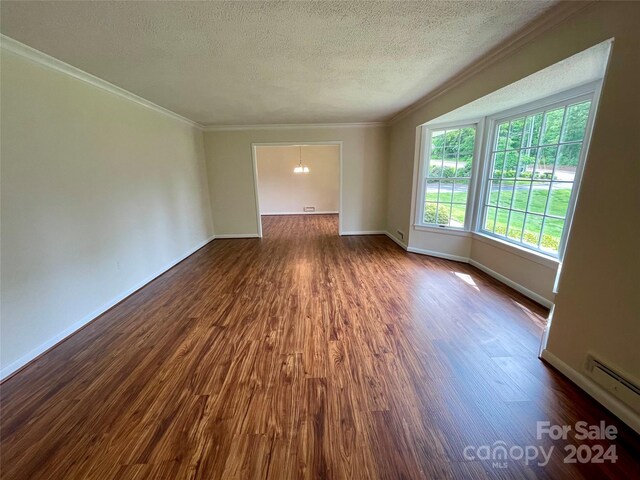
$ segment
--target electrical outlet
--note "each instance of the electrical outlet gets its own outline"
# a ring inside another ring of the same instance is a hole
[[[305,212],[315,212],[316,209],[315,206],[306,206],[308,207],[304,207],[303,210]]]

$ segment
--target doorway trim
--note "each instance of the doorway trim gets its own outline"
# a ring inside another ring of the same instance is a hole
[[[259,200],[258,181],[257,154],[257,147],[280,146],[303,146],[332,145],[339,145],[339,181],[338,230],[338,235],[342,237],[343,187],[343,141],[319,141],[313,142],[300,141],[296,142],[252,142],[252,155],[253,171],[256,217],[258,237],[263,238],[261,215]]]

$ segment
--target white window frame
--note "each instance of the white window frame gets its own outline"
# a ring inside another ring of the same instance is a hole
[[[532,102],[521,105],[489,116],[458,121],[420,125],[420,141],[416,191],[417,195],[413,228],[419,230],[460,235],[474,235],[532,259],[538,258],[540,262],[552,262],[556,264],[562,260],[570,232],[592,134],[602,86],[602,79]],[[565,223],[557,254],[545,250],[533,248],[529,245],[504,237],[482,229],[482,221],[486,212],[485,200],[491,165],[491,146],[495,138],[497,126],[504,121],[522,117],[560,106],[579,102],[591,99],[591,106],[586,126],[582,147],[565,218]],[[469,179],[469,188],[464,227],[459,227],[423,223],[424,216],[428,160],[430,156],[432,132],[441,130],[461,128],[474,127],[476,131],[471,175]]]
[[[415,211],[414,228],[422,230],[430,230],[456,232],[470,231],[473,222],[474,214],[473,210],[476,187],[476,179],[478,171],[478,161],[481,142],[483,121],[479,118],[471,121],[442,123],[431,125],[423,125],[421,131],[420,159],[418,173],[418,200]],[[475,132],[471,174],[469,178],[469,189],[467,195],[465,221],[462,227],[446,225],[429,224],[424,222],[424,215],[427,179],[428,179],[428,167],[431,151],[431,140],[433,132],[445,130],[461,129],[464,128],[474,128]]]
[[[479,161],[482,166],[482,173],[478,190],[478,194],[474,199],[476,207],[476,212],[472,228],[474,233],[500,241],[558,261],[563,258],[580,187],[598,103],[601,81],[598,81],[579,87],[487,117],[486,136],[483,140],[482,156]],[[590,99],[591,103],[577,168],[565,218],[565,222],[557,253],[537,248],[482,229],[484,215],[486,214],[486,205],[487,189],[492,165],[491,156],[492,144],[496,138],[497,128],[500,123],[553,109],[559,107],[582,102]]]

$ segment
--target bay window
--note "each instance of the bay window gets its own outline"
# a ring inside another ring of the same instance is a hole
[[[561,258],[573,211],[592,124],[594,97],[598,85],[591,85],[469,123],[424,126],[419,170],[418,199],[416,203],[416,227],[434,227],[474,232],[551,257]]]

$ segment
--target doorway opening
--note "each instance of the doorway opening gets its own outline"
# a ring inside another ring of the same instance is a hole
[[[254,174],[258,235],[263,237],[263,217],[274,216],[323,215],[337,217],[337,235],[341,235],[342,175],[342,142],[328,142],[254,143],[252,149]]]

